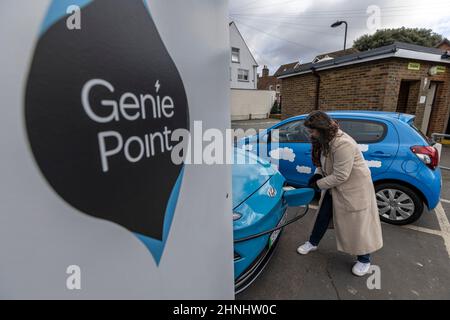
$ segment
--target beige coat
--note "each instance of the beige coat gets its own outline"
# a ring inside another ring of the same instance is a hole
[[[330,144],[330,151],[327,157],[321,157],[322,168],[318,168],[315,172],[321,174],[325,177],[317,181],[317,185],[322,191],[319,207],[320,208],[326,190],[330,189],[333,201],[333,222],[336,235],[337,249],[352,255],[361,255],[371,253],[380,249],[383,245],[382,234],[375,192],[370,171],[357,144],[352,137],[340,130]]]

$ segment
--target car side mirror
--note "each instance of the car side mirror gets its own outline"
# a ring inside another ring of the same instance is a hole
[[[315,193],[314,189],[310,188],[302,188],[300,189],[296,189],[288,190],[284,192],[283,197],[287,203],[289,207],[294,207],[303,206],[309,204],[313,199],[315,195]]]

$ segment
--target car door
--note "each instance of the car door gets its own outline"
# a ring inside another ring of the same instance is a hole
[[[281,124],[271,130],[270,137],[270,141],[268,149],[268,154],[272,163],[276,163],[280,172],[286,179],[290,185],[299,187],[306,186],[315,169],[312,163],[311,156],[311,145],[309,139],[309,134],[304,124],[304,119],[296,119],[289,122]]]
[[[334,117],[338,122],[342,130],[354,138],[356,142],[357,142],[370,169],[373,177],[375,177],[387,171],[395,158],[399,147],[399,140],[397,132],[391,122],[377,119],[345,118]]]

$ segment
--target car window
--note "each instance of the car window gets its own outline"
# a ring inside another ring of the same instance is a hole
[[[417,128],[414,124],[414,122],[410,122],[409,124],[413,129],[416,132],[429,144],[431,145],[433,144],[433,140],[428,137]]]
[[[272,141],[282,143],[304,142],[309,142],[309,134],[306,127],[304,125],[304,120],[299,120],[295,121],[292,121],[281,126],[275,129],[279,129],[279,136],[277,140],[276,135],[272,135]]]
[[[381,122],[366,120],[342,119],[336,119],[339,124],[341,129],[352,137],[358,143],[374,143],[382,141],[386,135],[386,131],[387,129],[385,124]]]

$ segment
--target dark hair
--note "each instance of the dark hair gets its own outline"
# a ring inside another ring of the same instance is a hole
[[[325,112],[319,111],[314,111],[309,114],[304,123],[305,127],[318,130],[320,135],[319,139],[312,139],[312,158],[313,164],[317,167],[321,167],[320,158],[321,152],[325,156],[327,156],[329,152],[330,147],[330,143],[335,137],[339,129],[338,123],[330,118]]]

